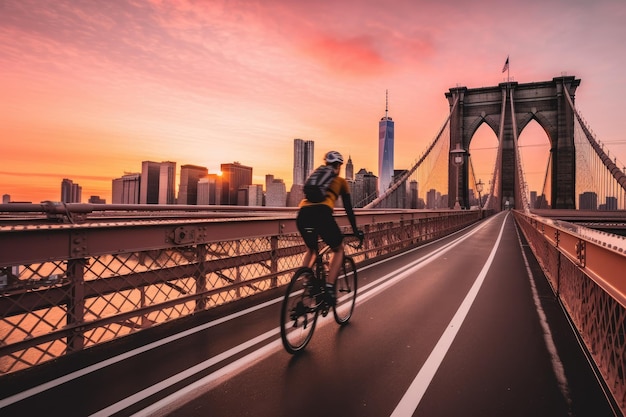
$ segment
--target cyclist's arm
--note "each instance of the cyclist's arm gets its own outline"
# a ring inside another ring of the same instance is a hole
[[[356,219],[354,213],[351,201],[351,195],[348,193],[343,193],[342,196],[343,205],[347,215],[352,228],[354,234],[357,234],[358,231],[356,223]]]

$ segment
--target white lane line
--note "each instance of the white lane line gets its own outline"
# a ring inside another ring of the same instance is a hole
[[[175,409],[177,402],[199,390],[203,391],[207,391],[207,386],[224,377],[231,377],[239,373],[249,366],[255,363],[260,359],[277,350],[283,347],[280,339],[276,339],[269,343],[241,358],[227,365],[212,373],[156,402],[132,415],[131,417],[154,417],[167,414]],[[112,415],[107,413],[102,414],[99,413],[89,417]],[[114,412],[120,411],[124,408],[135,403],[133,402],[123,407],[116,410]],[[280,330],[277,328],[267,334],[275,333]],[[156,393],[166,386],[154,391]]]
[[[117,363],[150,350],[220,324],[260,309],[275,303],[281,299],[275,299],[252,307],[215,320],[196,327],[156,341],[95,364],[91,365],[29,389],[0,400],[0,409],[38,394],[75,379]]]
[[[277,339],[251,353],[183,388],[158,401],[133,415],[133,417],[161,415],[163,411],[172,409],[173,405],[197,390],[206,390],[206,385],[211,383],[227,375],[233,376],[240,372],[248,366],[281,346],[281,339]],[[473,231],[449,243],[434,253],[429,254],[418,259],[400,269],[386,275],[369,284],[362,289],[367,293],[357,296],[357,304],[361,303],[390,286],[395,284],[444,254],[480,230],[493,220],[490,220]],[[100,417],[116,413],[184,379],[218,362],[210,359],[202,363],[169,378],[104,409],[89,417]],[[261,335],[253,344],[246,344],[246,348],[260,342],[264,339],[268,339],[274,334],[279,332],[278,328]],[[318,318],[318,327],[333,321],[330,316]],[[224,352],[225,357],[220,360],[230,356],[235,353]],[[236,347],[230,350],[238,352],[244,349]],[[383,285],[375,285],[384,280]]]
[[[232,314],[159,340],[65,375],[9,397],[0,400],[0,409],[83,376],[115,364],[166,344],[245,315],[282,301],[282,297],[280,297]],[[437,252],[426,255],[397,270],[375,280],[361,289],[361,293],[357,298],[357,304],[363,302],[419,269],[445,253],[483,228],[492,221],[492,217],[466,235],[461,236],[440,248]],[[165,380],[172,384],[232,356],[249,347],[248,343],[244,343],[192,367]],[[150,395],[157,391],[152,392],[148,388],[138,393],[134,394],[119,402],[106,408],[113,407],[117,404],[126,403],[126,407],[145,398],[150,391]],[[371,264],[358,270],[361,271],[414,251],[435,244],[438,240],[415,248],[411,250]],[[277,328],[251,340],[256,340],[255,344],[279,332]],[[134,398],[134,402],[128,403],[128,398]],[[387,280],[379,287],[375,286],[381,282]],[[233,369],[231,364],[227,369]],[[196,370],[188,374],[191,369]],[[153,386],[160,386],[162,382]],[[377,287],[370,291],[371,287]],[[221,359],[215,361],[216,357]],[[279,340],[271,343],[272,345]],[[238,361],[234,363],[242,363]]]
[[[568,415],[572,416],[572,400],[570,394],[568,381],[565,373],[563,364],[558,353],[545,313],[540,301],[538,293],[530,266],[526,256],[518,228],[516,228],[517,235],[531,288],[534,302],[543,333],[543,337],[550,356],[553,369],[560,390],[568,406]]]
[[[507,213],[503,222],[497,239],[486,262],[471,288],[433,350],[391,415],[391,417],[404,417],[413,415],[426,391],[449,349],[464,321],[483,283],[489,269],[492,263],[500,243],[509,213]]]
[[[279,331],[279,327],[267,332],[200,363],[145,389],[138,392],[91,415],[90,417],[103,417],[112,415],[124,409],[189,377],[253,346],[275,336]],[[200,387],[205,385],[217,379],[230,372],[236,372],[241,370],[264,355],[268,352],[279,347],[279,338],[274,341],[229,364],[153,404],[134,415],[149,415]]]
[[[437,259],[452,249],[484,228],[496,218],[492,217],[485,222],[470,232],[446,244],[434,252],[429,253],[398,269],[393,271],[363,287],[362,291],[366,291],[372,287],[376,287],[370,291],[362,295],[357,295],[357,303],[362,302],[383,291],[387,288],[395,284],[399,281],[411,275],[420,268]]]
[[[132,350],[100,362],[75,371],[13,395],[0,400],[0,409],[29,398],[33,396],[54,388],[65,383],[105,368],[148,351],[188,336],[253,312],[282,301],[282,296],[280,297],[221,318],[170,336]],[[402,255],[401,253],[358,269],[359,271],[371,268],[378,264],[386,262]],[[404,253],[409,253],[415,250],[434,244],[437,240],[418,247]],[[362,291],[375,284],[374,282],[363,288]]]

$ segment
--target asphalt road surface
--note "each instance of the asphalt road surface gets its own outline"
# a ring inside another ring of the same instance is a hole
[[[282,347],[278,328],[281,293],[273,292],[254,299],[243,309],[230,307],[169,326],[161,326],[143,336],[86,351],[28,371],[0,378],[0,415],[127,416],[167,415],[176,417],[263,416],[551,416],[620,416],[595,373],[559,305],[509,213],[503,212],[453,235],[359,270],[359,292],[355,312],[349,324],[340,328],[331,315],[319,321],[313,339],[302,354],[290,355]]]

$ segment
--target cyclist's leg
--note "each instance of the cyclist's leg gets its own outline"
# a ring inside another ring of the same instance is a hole
[[[344,254],[344,248],[343,243],[340,243],[339,246],[332,248],[332,253],[329,267],[329,271],[327,279],[327,283],[333,285],[335,284],[340,268],[341,268]]]
[[[331,248],[332,252],[327,279],[327,284],[334,284],[342,264],[344,249],[342,240],[343,238],[340,228],[332,215],[332,211],[329,210],[324,213],[323,221],[320,222],[319,233],[323,241]]]
[[[312,268],[315,261],[315,253],[318,243],[318,237],[315,210],[313,207],[304,207],[297,213],[296,224],[298,229],[307,247],[307,251],[303,259],[303,266],[305,267]]]

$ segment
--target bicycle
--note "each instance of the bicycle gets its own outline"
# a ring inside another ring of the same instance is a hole
[[[335,283],[336,295],[336,302],[334,308],[328,303],[325,289],[328,261],[323,258],[330,252],[330,247],[326,245],[322,249],[316,248],[314,268],[302,267],[297,270],[289,283],[282,303],[280,328],[282,341],[287,352],[294,354],[304,349],[313,336],[320,312],[325,317],[332,308],[335,321],[340,325],[345,325],[351,317],[354,310],[357,293],[357,272],[355,262],[352,257],[344,253],[342,266]],[[344,234],[343,237],[356,237],[356,234]],[[308,233],[315,233],[315,229],[310,229]],[[360,247],[362,242],[357,246],[349,245],[356,248]]]

